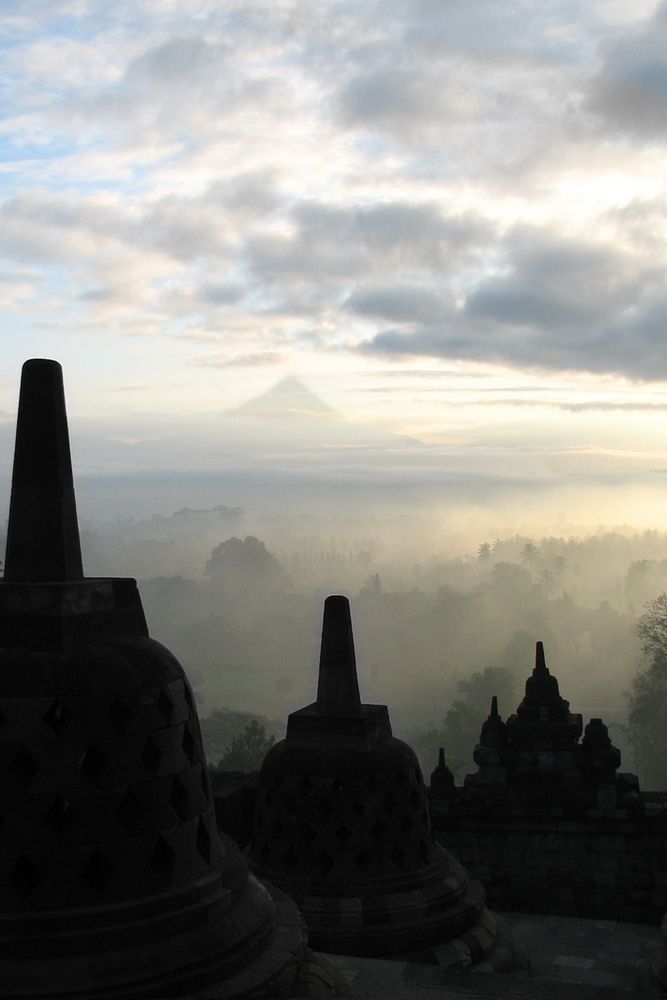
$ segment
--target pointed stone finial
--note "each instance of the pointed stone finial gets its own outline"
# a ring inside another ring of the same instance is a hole
[[[491,706],[489,715],[482,725],[480,735],[480,744],[486,747],[499,746],[505,743],[506,739],[506,724],[503,722],[498,709],[498,698],[494,694],[491,701]]]
[[[346,597],[336,595],[327,597],[324,607],[324,611],[317,700],[318,709],[329,714],[342,714],[358,712],[362,708],[358,685],[354,644],[351,622],[349,601]]]
[[[455,780],[453,774],[446,764],[444,748],[439,748],[438,757],[438,765],[431,774],[430,779],[430,788],[431,796],[440,799],[446,799],[455,797]]]
[[[548,673],[548,669],[546,663],[543,643],[539,640],[536,644],[535,666],[534,671],[537,673]]]
[[[50,582],[79,580],[83,578],[83,571],[72,472],[62,373],[61,366],[54,360],[32,359],[23,364],[17,423],[4,578],[8,582]]]

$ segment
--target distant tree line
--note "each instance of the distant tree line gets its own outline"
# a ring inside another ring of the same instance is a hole
[[[155,577],[141,582],[141,590],[152,634],[166,643],[182,661],[194,683],[200,704],[210,760],[235,770],[240,759],[253,766],[280,733],[287,713],[314,700],[322,606],[325,594],[340,591],[351,596],[363,700],[388,703],[395,732],[414,744],[426,773],[435,765],[439,745],[460,780],[473,766],[472,753],[493,694],[497,694],[504,718],[515,710],[532,663],[535,640],[544,640],[548,660],[573,711],[603,716],[624,753],[623,767],[637,769],[643,786],[667,787],[667,772],[662,767],[662,736],[667,730],[667,627],[665,623],[667,536],[649,532],[634,536],[611,533],[580,540],[518,536],[483,543],[467,558],[447,559],[422,555],[410,568],[379,559],[372,542],[345,558],[334,548],[320,551],[322,577],[318,585],[306,584],[295,569],[300,564],[293,552],[286,572],[283,557],[256,536],[230,537],[214,544],[195,579],[185,576]],[[645,596],[650,603],[637,620],[634,609]],[[312,571],[313,561],[306,551],[303,557]]]

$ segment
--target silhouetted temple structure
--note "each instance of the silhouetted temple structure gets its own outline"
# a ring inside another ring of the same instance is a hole
[[[83,577],[61,371],[54,361],[32,360],[24,365],[18,417],[5,572],[0,593],[0,997],[169,997],[211,984],[212,996],[229,997],[289,990],[305,945],[305,934],[293,903],[252,878],[234,841],[218,834],[195,705],[187,677],[169,651],[149,637],[136,583],[131,579],[92,579]]]
[[[431,774],[429,791],[431,796],[439,799],[446,800],[455,797],[457,793],[455,785],[454,775],[446,764],[444,748],[439,748],[439,757],[437,766]]]
[[[499,909],[657,923],[667,904],[667,797],[641,793],[635,775],[619,771],[620,753],[612,744],[602,719],[592,718],[584,729],[581,714],[572,713],[546,663],[542,643],[537,643],[534,669],[526,681],[525,694],[515,713],[503,722],[495,696],[473,755],[478,770],[466,777],[462,787],[448,787],[445,795],[439,767],[434,771],[430,799],[434,833],[486,887],[490,905]]]
[[[525,694],[515,713],[503,723],[498,710],[497,698],[493,698],[490,713],[481,730],[480,739],[472,754],[479,770],[465,779],[463,802],[466,808],[474,809],[476,803],[486,814],[490,810],[500,810],[504,815],[549,813],[554,816],[581,817],[592,811],[634,813],[642,809],[635,775],[616,773],[620,763],[620,752],[611,743],[607,728],[600,718],[590,719],[580,744],[583,726],[581,714],[570,713],[568,702],[560,695],[558,681],[547,668],[542,642],[537,642],[535,666],[525,685]]]
[[[455,941],[468,962],[482,960],[494,947],[495,920],[486,908],[483,888],[432,837],[427,796],[417,758],[409,745],[393,737],[386,705],[365,705],[360,700],[348,600],[332,595],[325,603],[317,701],[289,715],[286,738],[268,750],[259,777],[255,826],[249,854],[251,868],[290,894],[297,902],[309,928],[311,946],[325,951],[359,955],[390,954]]]

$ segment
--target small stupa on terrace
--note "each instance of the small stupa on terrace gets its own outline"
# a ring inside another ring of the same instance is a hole
[[[306,938],[293,902],[256,881],[233,842],[218,834],[195,702],[183,669],[167,649],[149,637],[135,580],[83,577],[61,369],[55,361],[31,360],[23,368],[17,427],[4,580],[0,584],[0,997],[80,1000],[182,996],[200,988],[216,998],[270,995],[290,990]]]
[[[317,701],[289,715],[286,738],[269,749],[260,771],[254,833],[249,852],[251,870],[288,892],[298,904],[308,926],[311,947],[329,952],[363,955],[397,954],[449,942],[470,962],[482,961],[494,946],[496,921],[486,908],[484,890],[432,836],[426,791],[418,761],[411,747],[393,736],[386,705],[362,704],[359,693],[349,603],[344,596],[331,596],[325,601]]]

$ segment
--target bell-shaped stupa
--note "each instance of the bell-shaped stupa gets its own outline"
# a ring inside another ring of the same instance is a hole
[[[325,603],[317,701],[289,715],[286,738],[269,749],[260,772],[254,835],[249,852],[251,869],[292,895],[308,924],[310,946],[329,952],[366,955],[399,953],[459,940],[469,962],[480,960],[493,948],[495,920],[486,909],[484,890],[432,837],[427,796],[418,760],[409,745],[393,737],[386,705],[362,704],[359,694],[349,604],[344,596],[331,596]]]
[[[253,877],[232,841],[218,835],[195,703],[185,672],[167,649],[149,637],[135,580],[83,577],[61,369],[55,361],[32,360],[23,365],[4,577],[0,588],[0,997],[76,998],[175,997],[211,985],[215,998],[245,996],[283,974],[287,956],[275,953],[276,910],[292,928],[289,962],[304,944],[292,902],[270,892]]]

